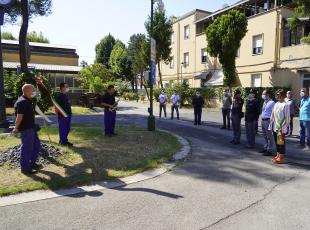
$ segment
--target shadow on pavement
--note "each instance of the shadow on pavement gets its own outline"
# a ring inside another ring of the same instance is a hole
[[[130,188],[122,187],[120,188],[116,188],[112,190],[115,190],[125,192],[142,192],[151,193],[156,195],[163,196],[174,199],[176,199],[185,198],[182,196],[170,193],[157,190],[153,189],[145,188]]]

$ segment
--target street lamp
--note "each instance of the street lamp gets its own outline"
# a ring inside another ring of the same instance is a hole
[[[151,69],[149,77],[150,85],[150,104],[148,122],[148,130],[151,131],[155,131],[155,118],[153,112],[153,88],[154,80],[153,76],[155,75],[156,65],[155,55],[156,46],[156,42],[153,38],[153,32],[154,8],[154,3],[157,3],[158,5],[158,9],[161,11],[165,10],[164,9],[164,3],[161,1],[163,0],[151,0],[151,29],[150,33],[151,49],[151,54],[150,69]]]
[[[0,128],[7,128],[9,127],[9,123],[6,117],[6,108],[5,97],[4,82],[3,65],[2,46],[1,31],[1,27],[4,23],[4,13],[5,9],[10,7],[15,1],[16,0],[0,0]]]

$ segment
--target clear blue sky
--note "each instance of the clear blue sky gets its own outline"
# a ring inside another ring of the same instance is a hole
[[[80,60],[85,60],[90,64],[95,56],[95,45],[106,35],[110,33],[115,37],[127,44],[130,36],[135,33],[145,33],[144,23],[150,11],[150,0],[93,0],[89,1],[75,0],[53,0],[53,13],[48,17],[42,17],[33,19],[29,27],[29,31],[33,31],[42,32],[53,44],[72,45],[77,47]],[[168,16],[173,15],[180,16],[196,8],[211,11],[219,9],[226,3],[230,5],[238,1],[236,0],[164,0],[166,12]],[[19,26],[5,25],[3,31],[10,31],[18,38]]]

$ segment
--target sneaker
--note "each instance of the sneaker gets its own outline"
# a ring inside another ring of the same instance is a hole
[[[240,141],[236,141],[235,140],[234,145],[239,145],[240,143]]]
[[[233,140],[230,141],[231,144],[235,144],[235,141]]]
[[[30,170],[21,170],[21,173],[25,175],[32,175],[38,172],[32,169],[28,169]]]
[[[261,155],[263,156],[273,156],[273,155],[270,151],[266,151],[266,152]]]
[[[226,127],[222,126],[224,127],[219,128],[223,130],[224,129],[226,129]]]
[[[303,151],[310,151],[310,147],[308,146],[304,148]]]
[[[74,144],[68,141],[66,144],[68,145],[66,146],[72,147],[73,145]]]
[[[250,149],[254,149],[254,146],[248,145],[246,145],[245,148]]]

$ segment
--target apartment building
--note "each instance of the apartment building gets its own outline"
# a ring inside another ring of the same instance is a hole
[[[268,0],[245,0],[240,1],[233,5],[212,13],[200,10],[195,10],[179,18],[173,23],[172,52],[171,54],[172,60],[167,66],[162,62],[163,81],[165,86],[168,87],[175,83],[187,81],[192,87],[223,86],[223,73],[220,64],[216,58],[210,57],[207,52],[207,44],[205,32],[214,19],[226,13],[232,9],[236,9],[246,14],[248,21],[248,31],[241,43],[241,46],[236,56],[237,78],[237,84],[243,87],[271,87],[275,86],[290,87],[297,92],[301,87],[310,88],[310,44],[300,44],[300,38],[305,34],[310,32],[309,19],[300,19],[301,22],[297,29],[297,33],[292,33],[288,27],[288,19],[293,16],[292,1]]]
[[[30,42],[29,47],[30,45],[31,57],[28,66],[30,68],[35,69],[37,73],[47,77],[49,81],[52,88],[59,88],[59,84],[62,82],[66,82],[73,91],[79,91],[79,83],[76,79],[76,77],[82,68],[79,65],[79,57],[76,51],[76,47],[61,45],[55,45],[51,44],[39,43]],[[16,71],[20,65],[19,58],[19,46],[18,41],[6,40],[2,40],[3,54],[3,63],[4,69],[11,71]]]

